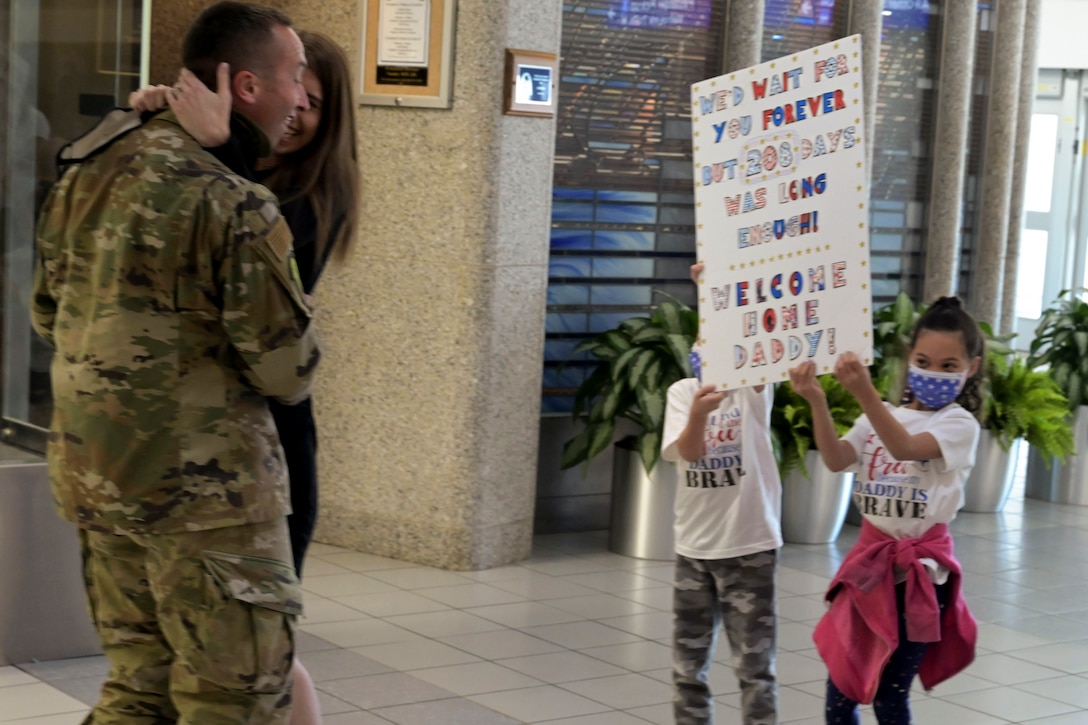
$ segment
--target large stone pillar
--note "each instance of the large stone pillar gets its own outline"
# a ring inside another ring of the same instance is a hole
[[[852,0],[850,4],[847,35],[862,34],[862,55],[863,71],[862,80],[866,111],[864,119],[865,139],[867,156],[866,163],[871,177],[872,161],[875,144],[874,133],[879,80],[880,54],[880,43],[883,21],[884,0]]]
[[[1001,304],[1000,333],[1010,333],[1016,328],[1016,313],[1017,280],[1025,206],[1025,187],[1028,149],[1032,111],[1036,88],[1038,45],[1040,22],[1040,0],[1026,0],[1023,30],[1023,46],[1021,59],[1015,147],[1007,242]]]
[[[0,0],[0,38],[4,38],[5,50],[0,53],[0,229],[4,228],[6,211],[6,200],[9,199],[7,185],[9,122],[9,101],[11,78],[10,65],[11,61],[10,54],[6,44],[10,43],[11,35],[10,21],[11,13],[11,0]]]
[[[991,323],[996,330],[1001,328],[1001,305],[1007,245],[1007,231],[1010,225],[1010,205],[1015,154],[1025,11],[1025,0],[1004,0],[994,5],[996,26],[990,75],[978,231],[978,245],[974,255],[973,287],[970,306],[977,319]]]
[[[317,317],[324,355],[314,396],[318,424],[321,497],[317,540],[363,551],[451,569],[481,569],[525,558],[530,553],[535,493],[555,127],[555,119],[502,115],[504,48],[559,53],[562,4],[555,0],[458,0],[452,109],[357,106],[360,163],[363,185],[359,249],[345,266],[331,264],[316,291]],[[287,11],[299,28],[323,31],[348,50],[356,73],[361,31],[357,0],[272,0],[266,3]],[[155,4],[156,79],[170,82],[177,65],[179,39],[192,17],[212,0],[182,0]]]
[[[322,488],[318,540],[363,551],[453,569],[481,569],[525,558],[530,552],[535,494],[555,128],[555,119],[502,115],[504,48],[560,53],[561,3],[550,0],[459,0],[456,19],[453,106],[447,110],[360,106],[357,111],[363,190],[360,248],[347,266],[330,270],[316,292],[325,355],[315,395],[320,441],[319,471]],[[357,52],[360,31],[356,0],[295,0],[284,5],[300,27],[324,30]]]
[[[186,32],[193,19],[205,8],[214,4],[216,0],[170,0],[170,2],[151,2],[151,36],[149,81],[153,84],[171,85],[175,82],[181,63],[182,43]],[[268,5],[281,6],[274,2],[264,2]]]
[[[938,80],[934,146],[934,164],[929,197],[929,211],[923,300],[928,301],[956,293],[958,284],[964,187],[976,45],[977,3],[972,0],[955,0],[946,4],[942,19],[941,64]]]
[[[727,7],[727,13],[725,25],[725,51],[723,58],[722,74],[728,72],[758,64],[762,61],[761,53],[765,7],[765,0],[729,0]]]

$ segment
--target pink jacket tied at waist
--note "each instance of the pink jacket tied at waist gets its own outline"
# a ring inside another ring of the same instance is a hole
[[[897,540],[864,520],[858,541],[848,554],[825,595],[831,606],[814,631],[813,638],[835,684],[844,695],[860,703],[871,703],[875,696],[882,671],[899,643],[896,592],[896,571],[906,573],[905,605],[907,636],[910,641],[933,643],[926,652],[919,673],[921,682],[927,690],[966,668],[974,659],[978,627],[961,594],[962,570],[953,553],[953,542],[946,523],[935,525],[919,538]],[[921,558],[931,559],[949,570],[949,597],[945,611],[941,615],[934,584]]]

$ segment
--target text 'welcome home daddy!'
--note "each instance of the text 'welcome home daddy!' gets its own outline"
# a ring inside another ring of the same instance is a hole
[[[789,368],[807,360],[815,361],[819,373],[830,372],[839,353],[852,350],[868,364],[872,356],[868,213],[868,173],[865,148],[860,36],[856,35],[692,85],[692,104],[697,257],[706,266],[699,284],[700,341],[703,381],[726,389],[786,380]]]

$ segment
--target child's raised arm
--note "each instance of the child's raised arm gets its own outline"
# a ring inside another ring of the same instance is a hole
[[[847,352],[840,356],[835,368],[835,376],[858,401],[888,453],[898,461],[916,461],[937,459],[943,455],[936,438],[929,432],[912,434],[894,417],[873,385],[868,368],[852,353]]]
[[[789,370],[791,387],[808,402],[812,410],[813,428],[815,443],[826,466],[833,472],[841,471],[857,461],[857,453],[849,442],[839,439],[831,415],[825,394],[816,377],[816,368],[814,363],[806,362]]]
[[[691,406],[687,424],[677,439],[677,450],[683,459],[692,462],[700,460],[705,454],[706,426],[708,416],[720,406],[726,395],[725,391],[715,391],[716,385],[704,385],[696,392]]]

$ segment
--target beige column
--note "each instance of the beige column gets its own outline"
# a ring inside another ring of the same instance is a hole
[[[330,266],[315,295],[324,356],[314,397],[318,425],[321,498],[317,540],[362,551],[452,569],[482,569],[525,558],[530,552],[535,492],[555,126],[553,118],[505,116],[501,111],[505,47],[559,54],[562,4],[554,0],[460,0],[456,17],[453,104],[449,110],[359,106],[357,114],[363,190],[359,250],[345,267]],[[357,0],[274,0],[301,28],[323,31],[342,44],[357,62],[361,31]],[[203,1],[157,2],[156,33],[156,41],[169,50]],[[176,49],[157,67],[176,68]]]
[[[871,177],[872,161],[875,144],[874,132],[879,79],[880,43],[883,20],[884,0],[850,0],[847,35],[862,34],[862,52],[863,74],[862,79],[866,110],[864,122],[868,169]]]
[[[0,89],[4,90],[0,94],[0,199],[7,199],[8,190],[7,185],[8,151],[9,97],[11,78],[9,52],[2,52],[0,56]],[[0,38],[4,38],[6,43],[10,42],[11,34],[10,22],[11,12],[11,0],[0,0]],[[0,203],[0,225],[4,225],[3,210],[3,205]]]
[[[1023,30],[1023,47],[1021,59],[1012,185],[1001,306],[1000,333],[1012,333],[1016,323],[1015,309],[1017,290],[1017,280],[1024,215],[1025,186],[1031,117],[1036,85],[1040,11],[1040,0],[1026,0]]]
[[[174,83],[181,64],[182,43],[186,32],[192,20],[205,8],[215,4],[219,0],[169,0],[151,3],[150,83],[170,85]],[[298,16],[292,13],[292,0],[251,0],[261,4],[277,8],[291,15],[296,26],[323,29],[314,24],[308,25],[300,25]],[[323,30],[326,34],[335,37],[337,33]],[[316,7],[319,3],[310,3]],[[350,27],[343,30],[350,32]]]
[[[722,73],[728,72],[758,64],[762,61],[761,53],[765,6],[764,0],[729,0],[725,25],[725,50],[723,61]]]
[[[150,48],[150,83],[170,85],[174,83],[181,65],[182,42],[186,31],[191,22],[201,10],[213,4],[215,0],[172,0],[168,2],[153,2],[150,26],[151,35]]]
[[[360,251],[348,267],[331,272],[318,291],[319,318],[326,354],[315,397],[320,439],[321,509],[317,539],[363,551],[453,569],[482,569],[525,558],[530,553],[535,495],[555,125],[553,118],[505,116],[501,108],[505,47],[559,54],[561,3],[537,0],[460,0],[456,24],[453,107],[447,110],[363,106],[358,109],[361,165],[364,185]],[[354,49],[358,42],[357,0],[290,2],[289,9],[303,28],[312,16]]]
[[[946,4],[942,18],[941,61],[936,95],[937,101],[933,156],[935,160],[929,196],[929,211],[923,301],[957,293],[961,242],[962,214],[970,113],[976,47],[977,3],[973,0],[953,0]]]
[[[1025,0],[1003,0],[995,5],[994,51],[990,75],[978,231],[978,247],[975,251],[973,283],[970,308],[979,320],[991,323],[998,330],[1001,326],[1002,293],[1005,266],[1015,152],[1025,9]]]

